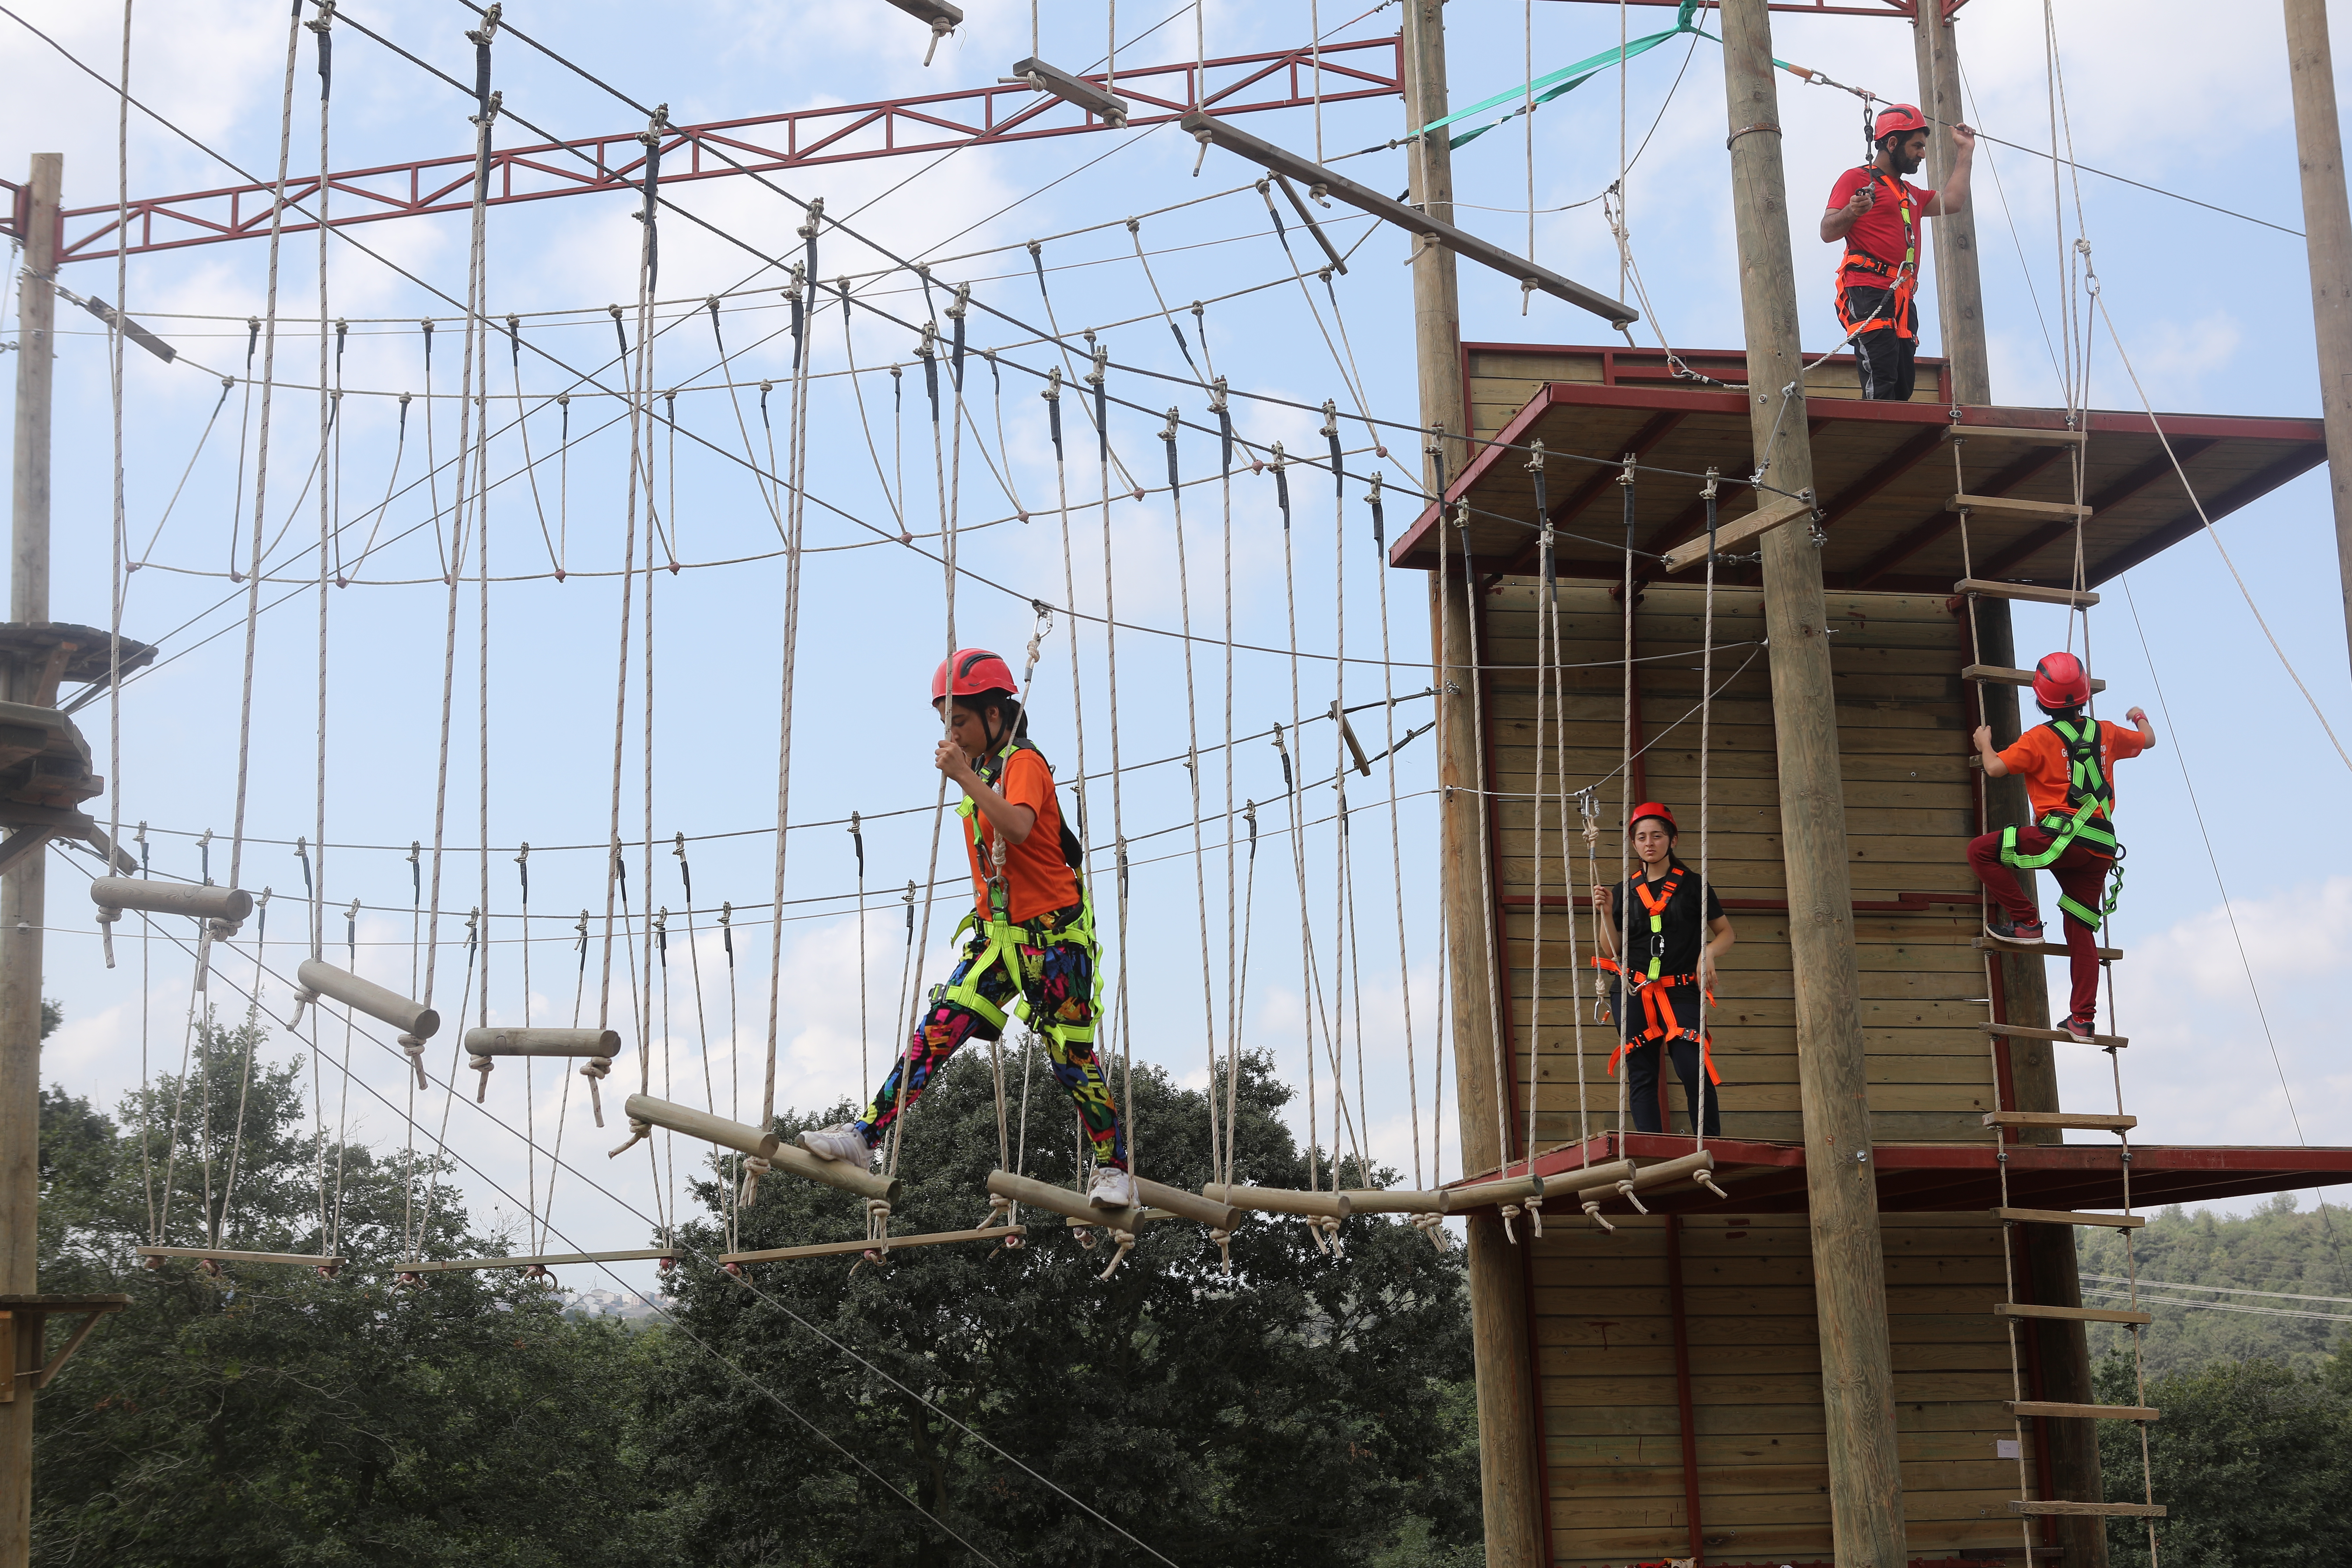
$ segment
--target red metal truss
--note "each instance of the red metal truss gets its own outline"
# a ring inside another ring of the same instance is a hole
[[[663,184],[1097,132],[1108,129],[1100,119],[1019,82],[858,104],[813,109],[669,129],[660,145]],[[1178,120],[1199,101],[1225,115],[1394,96],[1402,90],[1400,39],[1393,36],[1266,53],[1140,68],[1087,78],[1130,104],[1130,130]],[[268,235],[273,186],[247,184],[132,202],[128,205],[129,246],[112,244],[119,216],[114,203],[65,210],[60,260],[76,261],[152,252]],[[499,205],[635,188],[642,180],[645,150],[636,130],[571,141],[499,149],[491,153],[489,203]],[[475,155],[467,152],[335,174],[329,178],[334,227],[468,207]],[[288,204],[312,202],[322,182],[313,174],[289,178]],[[312,232],[318,224],[308,216],[283,225],[284,235]]]

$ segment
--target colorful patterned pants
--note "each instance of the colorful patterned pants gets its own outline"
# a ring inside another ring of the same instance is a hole
[[[1089,1033],[1096,1017],[1093,950],[1078,941],[1016,947],[1020,994],[1028,1003],[1030,1023],[1045,1041],[1053,1071],[1076,1108],[1098,1164],[1125,1169],[1127,1150],[1123,1128]],[[919,1099],[932,1075],[967,1039],[996,1039],[997,1028],[973,1010],[945,999],[970,978],[980,995],[998,1009],[1010,1009],[1016,988],[1003,962],[992,962],[975,977],[971,970],[989,944],[985,930],[976,930],[945,984],[933,987],[924,1017],[911,1035],[906,1049],[856,1123],[870,1144],[877,1144],[896,1117]],[[1075,1040],[1066,1037],[1074,1030],[1086,1037]]]

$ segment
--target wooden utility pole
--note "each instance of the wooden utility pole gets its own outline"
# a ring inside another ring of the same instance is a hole
[[[1475,788],[1483,740],[1474,705],[1465,573],[1449,572],[1451,593],[1440,594],[1440,574],[1431,582],[1433,649],[1451,649],[1451,668],[1442,659],[1436,674],[1441,716],[1441,834],[1458,1121],[1465,1173],[1497,1168],[1512,1152],[1497,1134],[1495,978],[1486,961],[1492,918],[1478,866],[1487,852]],[[1486,1554],[1488,1568],[1542,1568],[1545,1500],[1538,1486],[1537,1372],[1531,1348],[1524,1249],[1507,1240],[1496,1212],[1484,1208],[1468,1219],[1468,1257]],[[1460,352],[1458,293],[1454,254],[1425,243],[1413,258],[1412,274],[1422,425],[1446,433],[1424,452],[1424,487],[1434,494],[1467,460],[1468,402]],[[1442,0],[1406,0],[1402,28],[1409,133],[1448,113]],[[1431,216],[1451,222],[1452,176],[1447,134],[1441,131],[1416,142],[1409,160],[1411,197]],[[1451,549],[1441,517],[1440,550]]]
[[[38,1134],[46,853],[25,856],[0,881],[0,1296],[29,1296],[37,1292]],[[21,624],[48,621],[51,397],[54,361],[55,276],[63,155],[45,153],[32,156],[20,288],[13,454],[11,620]],[[0,1568],[19,1568],[29,1560],[34,1389],[25,1373],[42,1366],[41,1315],[22,1314],[16,1320],[13,1398],[0,1405]],[[20,701],[28,694],[9,689],[5,695]]]
[[[1931,221],[1940,334],[1957,403],[1982,406],[1992,402],[1973,205]],[[1964,120],[1955,30],[1939,0],[1920,0],[1914,29],[1921,106],[1930,121],[1930,187],[1941,189],[1953,159],[1948,127]],[[2036,1397],[2060,1403],[2095,1405],[2085,1331],[2080,1323],[2037,1320],[2031,1324],[2044,1386]],[[2040,1423],[2039,1436],[2050,1455],[2053,1494],[2072,1500],[2104,1497],[2094,1423],[2054,1419]],[[2021,1226],[2032,1301],[2047,1305],[2082,1306],[2074,1234],[2071,1226]],[[2040,955],[2010,953],[1996,956],[2007,1021],[2032,1027],[2050,1027],[2046,970]],[[2051,1043],[2011,1038],[2008,1045],[2014,1110],[2055,1111],[2061,1109]],[[2020,668],[2009,602],[1979,598],[1972,602],[1977,662]],[[2054,1520],[2055,1539],[2073,1568],[2107,1568],[2105,1529],[2100,1519],[2065,1516]],[[2003,747],[2021,732],[2018,689],[1980,681],[1983,718]],[[2022,779],[2012,775],[1985,782],[1990,826],[2031,821]],[[2024,1131],[2023,1141],[2057,1142],[2063,1136],[2056,1128]]]
[[[2314,319],[2334,520],[2347,628],[2352,637],[2352,210],[2347,196],[2325,0],[2283,0]]]
[[[1808,1198],[1836,1562],[1840,1568],[1895,1568],[1906,1561],[1886,1311],[1884,1256],[1876,1206],[1837,721],[1819,549],[1806,526],[1795,522],[1765,535],[1761,544],[1807,1170]],[[1721,9],[1735,223],[1738,252],[1753,448],[1778,490],[1806,491],[1813,483],[1767,0],[1724,0]]]

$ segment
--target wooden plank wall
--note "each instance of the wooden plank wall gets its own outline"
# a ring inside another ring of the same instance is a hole
[[[1538,843],[1537,584],[1507,579],[1485,596],[1493,833],[1511,989],[1515,1148],[1525,1147],[1527,1042],[1536,1037],[1538,1150],[1617,1124],[1618,1086],[1603,1071],[1613,1032],[1592,1020],[1591,971],[1570,966],[1564,893],[1589,909],[1587,850],[1571,805],[1563,859],[1559,769],[1570,791],[1603,781],[1599,880],[1616,879],[1623,802],[1662,798],[1684,823],[1683,858],[1699,867],[1703,589],[1676,583],[1648,587],[1634,616],[1637,766],[1624,782],[1624,615],[1606,586],[1561,585],[1559,695],[1544,698],[1542,836]],[[1962,856],[1976,822],[1961,693],[1964,629],[1938,598],[1846,593],[1829,599],[1854,895],[1865,906],[1945,895],[1958,902],[1857,911],[1855,926],[1875,1141],[1982,1142],[1996,1076],[1985,1037],[1975,886]],[[1558,1219],[1531,1254],[1557,1563],[1613,1564],[1691,1554],[1664,1220],[1623,1224],[1613,1237]],[[1703,1214],[1680,1222],[1690,1398],[1706,1561],[1726,1563],[1830,1555],[1810,1247],[1802,1217]],[[2007,1342],[1990,1305],[2003,1298],[2000,1229],[1978,1215],[1898,1215],[1885,1226],[1911,1546],[1926,1556],[2019,1542],[2004,1502],[2021,1494],[2016,1460],[1996,1459],[1995,1442],[2011,1436]],[[1716,697],[1706,718],[1708,871],[1738,931],[1714,1016],[1726,1136],[1793,1142],[1801,1137],[1783,873],[1760,595],[1719,591],[1712,616]],[[1535,902],[1546,900],[1542,964],[1535,964]],[[1579,957],[1591,952],[1590,913],[1577,922]],[[1688,1129],[1676,1086],[1669,1130]]]

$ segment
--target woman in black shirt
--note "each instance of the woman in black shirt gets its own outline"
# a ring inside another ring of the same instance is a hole
[[[1737,939],[1713,888],[1704,889],[1705,920],[1702,932],[1700,879],[1673,854],[1678,830],[1666,806],[1650,802],[1638,806],[1629,826],[1640,872],[1622,884],[1593,889],[1601,960],[1621,977],[1612,986],[1612,1012],[1618,1023],[1620,1045],[1609,1066],[1613,1076],[1618,1058],[1625,1058],[1633,1129],[1644,1132],[1663,1131],[1658,1077],[1662,1045],[1668,1050],[1685,1089],[1686,1109],[1709,1137],[1719,1134],[1719,1106],[1713,1089],[1717,1079],[1703,1026],[1702,990],[1712,994],[1717,959]]]

